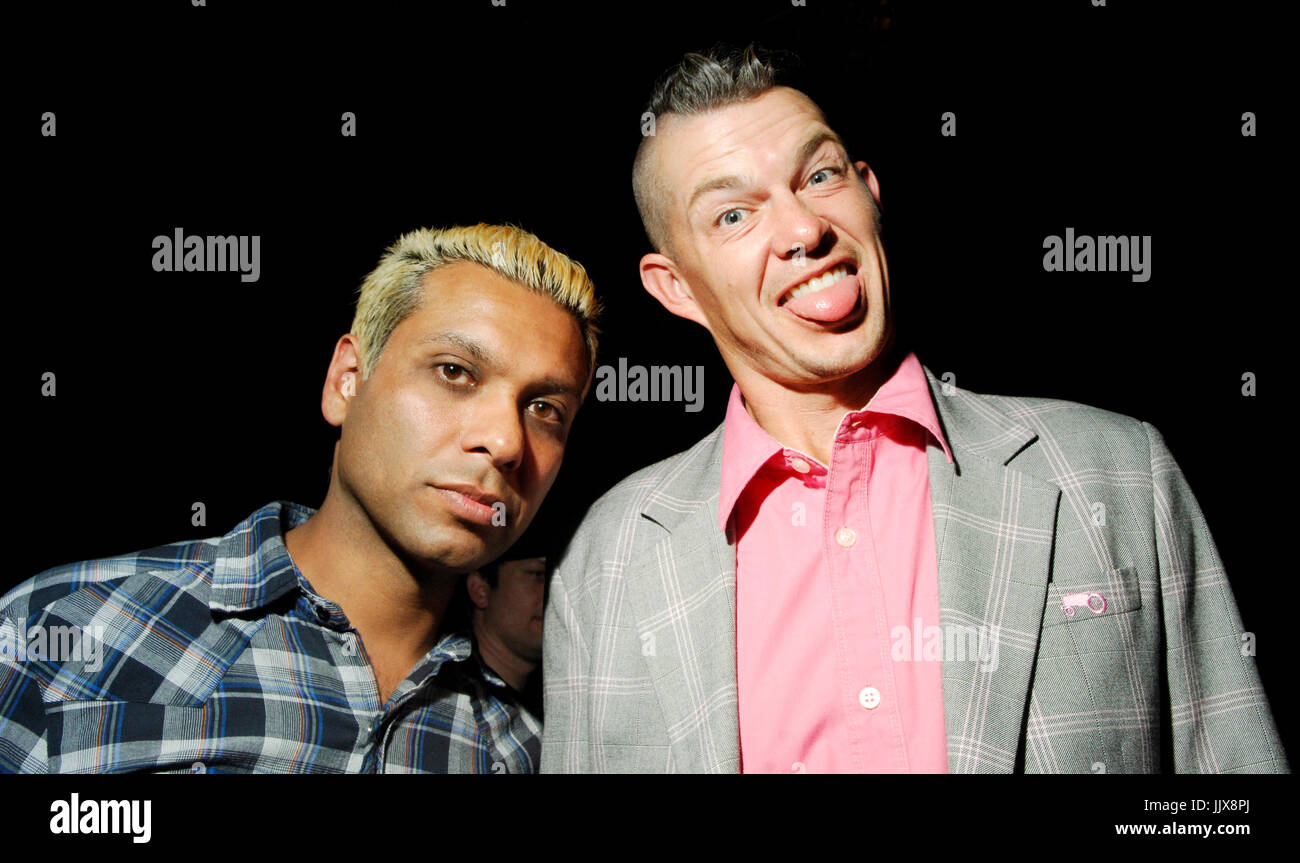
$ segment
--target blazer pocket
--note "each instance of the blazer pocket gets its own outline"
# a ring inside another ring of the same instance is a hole
[[[1072,579],[1067,582],[1050,582],[1043,622],[1043,627],[1062,626],[1080,626],[1099,619],[1138,610],[1142,606],[1139,580],[1135,567],[1126,566],[1099,573],[1093,580]]]
[[[164,773],[251,772],[256,762],[256,754],[227,748],[207,727],[204,707],[108,700],[64,700],[45,704],[50,772],[71,773],[102,773],[141,772]]]

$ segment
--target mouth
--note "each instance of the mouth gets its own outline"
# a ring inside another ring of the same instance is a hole
[[[792,300],[809,293],[814,293],[826,289],[847,276],[856,274],[857,269],[850,261],[843,261],[828,268],[802,282],[788,288],[778,299],[777,305],[781,306]]]
[[[789,288],[778,298],[777,305],[804,320],[822,324],[842,321],[858,308],[861,290],[856,267],[851,261],[844,261],[833,265],[812,277]]]
[[[472,523],[487,526],[495,524],[500,525],[505,523],[505,505],[500,498],[474,485],[462,484],[432,485],[436,493],[448,503],[455,514]]]

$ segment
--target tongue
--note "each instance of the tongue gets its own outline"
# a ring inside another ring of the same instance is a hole
[[[807,320],[825,323],[839,321],[849,314],[855,305],[859,294],[859,287],[856,275],[849,275],[827,288],[814,292],[806,293],[785,303],[783,307],[797,316]]]

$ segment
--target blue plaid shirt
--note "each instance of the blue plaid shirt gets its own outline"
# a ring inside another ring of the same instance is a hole
[[[308,518],[313,509],[278,501],[259,510],[223,537],[171,544],[139,553],[57,567],[23,583],[0,600],[0,772],[474,772],[535,773],[539,762],[541,722],[522,707],[504,681],[483,664],[467,635],[452,633],[441,638],[383,704],[358,636],[338,605],[317,595],[290,559],[282,535]]]

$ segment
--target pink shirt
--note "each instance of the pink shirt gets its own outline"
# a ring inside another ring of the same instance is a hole
[[[737,672],[742,772],[791,773],[948,772],[940,661],[911,655],[925,628],[939,625],[937,562],[926,447],[933,438],[953,460],[941,432],[920,360],[910,353],[862,411],[846,413],[837,430],[829,467],[772,439],[746,412],[738,386],[733,386],[725,422],[719,520],[737,541]]]

